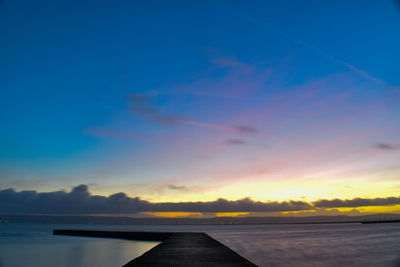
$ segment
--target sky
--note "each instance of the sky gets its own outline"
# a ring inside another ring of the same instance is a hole
[[[210,212],[289,212],[333,208],[340,211],[381,211],[400,212],[400,49],[400,9],[394,0],[362,1],[142,1],[51,1],[3,0],[0,6],[0,197],[20,203],[19,211],[47,211],[28,203],[44,195],[69,200],[79,195],[91,203],[84,212],[98,211],[106,214],[111,208],[98,208],[115,196],[128,206],[125,212],[206,212],[211,204]],[[193,202],[203,202],[204,207],[189,206]],[[10,211],[10,206],[4,206],[3,212]]]

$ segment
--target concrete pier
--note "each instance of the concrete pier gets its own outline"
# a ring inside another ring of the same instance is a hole
[[[204,233],[175,233],[160,244],[144,254],[125,265],[122,267],[147,266],[151,267],[160,266],[219,266],[234,267],[257,266],[255,265],[232,250]]]
[[[155,241],[163,241],[161,243],[141,256],[124,265],[123,267],[146,266],[150,267],[157,266],[200,266],[236,267],[257,266],[205,233],[197,233],[181,232],[177,233],[165,232],[129,232],[107,231],[71,230],[54,230],[52,234],[59,235],[84,236],[87,237],[100,237],[126,239],[132,240]]]

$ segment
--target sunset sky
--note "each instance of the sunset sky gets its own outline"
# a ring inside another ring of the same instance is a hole
[[[209,202],[217,205],[209,212],[256,212],[276,210],[254,208],[255,203],[289,203],[297,208],[275,211],[298,211],[316,208],[338,208],[344,212],[364,205],[368,211],[400,212],[400,10],[393,0],[362,1],[135,1],[53,1],[3,0],[0,6],[0,196],[21,191],[52,192],[66,191],[105,196],[123,192],[123,196],[130,201],[136,197],[147,203],[176,202]],[[207,212],[207,207],[183,208],[153,206],[136,210],[142,214],[158,212]],[[230,203],[243,199],[250,204],[249,208],[220,208],[219,197]],[[371,204],[346,203],[356,197]],[[300,203],[310,203],[311,208]]]

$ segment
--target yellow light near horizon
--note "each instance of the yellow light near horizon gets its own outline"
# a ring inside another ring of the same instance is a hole
[[[398,181],[394,179],[383,180],[376,174],[354,176],[350,177],[342,177],[330,176],[327,172],[324,177],[322,173],[306,177],[297,177],[293,178],[284,176],[253,175],[232,181],[228,182],[222,186],[212,186],[202,189],[191,190],[189,185],[185,191],[180,191],[178,196],[176,190],[167,190],[160,192],[153,190],[151,186],[139,187],[141,186],[130,187],[123,185],[116,187],[96,187],[96,194],[102,189],[113,190],[101,195],[107,195],[117,192],[125,192],[131,197],[137,197],[154,203],[167,202],[195,202],[200,201],[205,202],[214,201],[220,198],[234,201],[248,197],[255,201],[275,201],[279,202],[291,200],[299,200],[307,202],[312,202],[321,199],[343,199],[366,198],[387,197],[400,195],[400,190]]]
[[[160,217],[176,218],[177,217],[187,217],[195,215],[200,216],[202,216],[202,213],[196,212],[141,212],[140,214],[153,216]]]
[[[218,193],[218,197],[234,200],[241,199],[245,197],[249,197],[258,201],[277,201],[300,200],[310,202],[322,199],[351,199],[359,197],[364,198],[370,198],[396,196],[400,194],[400,189],[397,194],[393,194],[393,189],[399,183],[395,181],[389,181],[385,182],[379,181],[369,181],[361,178],[344,180],[330,179],[325,179],[306,178],[302,179],[296,179],[280,181],[265,181],[239,182],[232,184],[220,189]]]
[[[345,208],[338,208],[326,209],[329,210],[335,209],[340,211],[341,212],[345,212],[353,210],[358,210],[359,212],[370,213],[400,213],[400,204],[396,204],[398,205],[379,206],[369,206]]]

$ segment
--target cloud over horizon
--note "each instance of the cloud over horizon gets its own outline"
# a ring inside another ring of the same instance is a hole
[[[313,202],[314,206],[324,208],[350,207],[372,206],[383,206],[400,204],[400,197],[389,197],[387,198],[377,198],[371,199],[361,198],[357,198],[349,200],[348,199],[344,200],[339,199],[327,200],[320,200]]]
[[[18,192],[13,189],[8,189],[0,190],[0,213],[7,214],[107,214],[134,214],[142,212],[255,212],[281,212],[310,210],[322,208],[356,207],[365,206],[380,206],[400,204],[400,197],[379,198],[371,199],[356,198],[351,200],[342,200],[338,199],[330,200],[320,200],[310,203],[303,201],[295,201],[291,200],[282,202],[272,201],[265,202],[255,201],[249,198],[245,198],[233,201],[220,198],[214,201],[202,202],[169,202],[155,203],[140,199],[139,197],[130,197],[121,192],[113,194],[107,197],[105,196],[91,195],[88,185],[80,185],[75,187],[69,192],[62,191],[44,192],[40,193],[36,191],[20,191]],[[168,188],[175,190],[181,190],[185,188],[179,186],[171,185]]]

